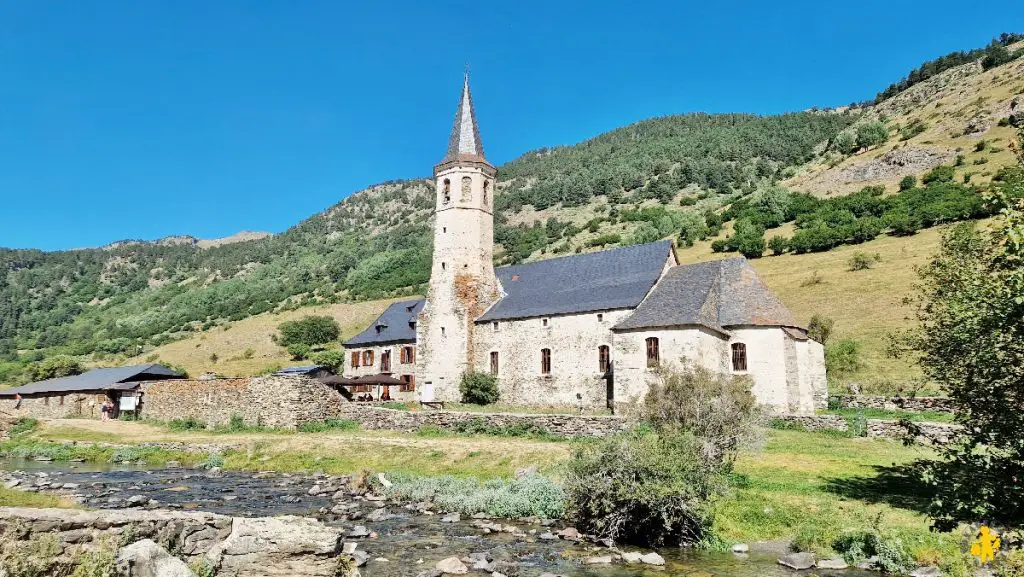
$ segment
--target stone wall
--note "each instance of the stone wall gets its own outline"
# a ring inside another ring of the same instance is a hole
[[[141,413],[143,417],[164,421],[192,418],[211,425],[228,424],[234,415],[240,415],[246,424],[285,428],[295,428],[304,423],[320,421],[337,416],[345,402],[337,391],[305,376],[283,375],[272,375],[247,379],[175,380],[149,382],[142,385],[143,396]]]
[[[424,426],[433,426],[453,431],[459,423],[482,421],[493,427],[509,427],[528,426],[541,428],[552,434],[568,438],[585,437],[599,437],[623,430],[629,425],[625,418],[613,416],[598,416],[543,414],[480,413],[437,410],[415,411],[405,411],[352,403],[343,406],[341,417],[359,422],[362,428],[372,430],[387,430],[405,432],[415,431]]]
[[[828,430],[845,431],[849,430],[849,423],[846,418],[838,415],[786,415],[777,417],[776,420],[797,425],[809,431],[819,431]],[[962,427],[957,424],[925,422],[914,423],[919,433],[917,440],[923,443],[947,443]],[[895,420],[879,419],[866,419],[866,432],[865,436],[875,438],[902,439],[908,431]]]
[[[865,395],[832,395],[829,401],[841,408],[870,408],[890,410],[903,410],[916,412],[929,411],[954,413],[954,406],[950,398],[940,397],[893,397]]]
[[[16,400],[10,399],[0,400],[0,408],[16,417],[29,417],[39,419],[77,418],[100,418],[100,405],[107,399],[106,395],[71,393],[67,394],[30,398],[23,398],[19,408],[15,409]]]

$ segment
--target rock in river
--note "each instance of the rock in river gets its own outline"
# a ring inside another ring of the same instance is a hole
[[[813,553],[805,552],[793,553],[783,556],[778,559],[779,564],[792,569],[799,570],[804,570],[814,567],[815,563],[815,556]]]
[[[445,574],[454,574],[459,575],[468,573],[468,568],[457,556],[453,556],[441,560],[434,566]]]
[[[116,561],[119,572],[118,574],[127,577],[195,577],[195,575],[184,562],[170,555],[170,553],[150,539],[143,539],[123,548],[118,553]]]
[[[298,575],[306,577],[334,577],[338,568],[337,555],[341,551],[342,535],[338,529],[324,525],[312,519],[292,516],[283,516],[270,518],[234,518],[231,532],[225,540],[215,545],[206,556],[213,566],[219,568],[218,575],[244,575],[254,577],[288,577]]]

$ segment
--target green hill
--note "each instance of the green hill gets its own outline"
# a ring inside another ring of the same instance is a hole
[[[856,220],[870,215],[828,201],[870,185],[885,185],[877,226],[855,223],[876,236],[890,230],[894,221],[884,216],[903,207],[924,226],[945,220],[985,216],[973,200],[1012,158],[1007,147],[1015,129],[1007,123],[1024,91],[1018,37],[1007,37],[1008,61],[984,65],[992,47],[930,68],[868,106],[828,111],[808,111],[775,116],[690,114],[651,119],[606,133],[577,145],[532,151],[499,168],[497,193],[496,260],[501,264],[671,237],[679,244],[732,249],[726,235],[736,228],[748,235],[791,235],[815,219],[829,226],[837,213],[849,210]],[[95,364],[113,364],[130,357],[143,358],[210,329],[307,307],[420,294],[428,277],[433,182],[422,179],[388,182],[368,188],[278,235],[223,244],[123,241],[103,248],[53,252],[0,249],[0,381],[17,382],[26,366],[53,355],[67,354]],[[942,204],[962,207],[952,218],[923,209],[936,195],[924,188],[912,204],[905,196],[892,201],[897,181],[907,175],[921,176],[941,164],[953,165],[951,178],[943,180]],[[768,202],[781,185],[812,199],[774,216]],[[880,126],[883,134],[861,144],[856,139]],[[825,250],[850,239],[837,238],[809,250]],[[803,260],[809,255],[765,258]],[[859,282],[853,277],[842,280],[843,287]],[[913,246],[920,235],[902,238]],[[852,136],[855,149],[844,144]]]

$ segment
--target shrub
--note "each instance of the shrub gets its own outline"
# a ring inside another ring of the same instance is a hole
[[[899,537],[884,537],[875,530],[850,532],[842,535],[833,543],[833,547],[848,563],[855,564],[877,555],[876,567],[885,573],[894,574],[907,574],[915,568],[915,559]]]
[[[788,249],[788,241],[785,237],[779,236],[772,236],[769,240],[767,245],[774,255],[781,255]]]
[[[955,175],[955,171],[953,166],[944,165],[940,165],[931,170],[922,177],[922,183],[927,184],[942,182],[952,182]]]
[[[846,375],[855,372],[861,368],[860,355],[860,345],[858,341],[850,339],[846,339],[828,344],[825,348],[825,361],[827,373],[838,376]]]
[[[833,330],[835,322],[832,318],[824,316],[815,313],[811,318],[808,325],[808,336],[812,339],[822,344],[826,344]]]
[[[661,434],[672,434],[687,431],[695,435],[701,443],[706,462],[718,464],[727,464],[732,462],[738,449],[755,438],[758,429],[756,400],[751,391],[752,382],[747,377],[719,375],[703,367],[684,364],[680,369],[672,366],[663,367],[658,377],[650,386],[643,407],[643,416]]]
[[[71,357],[63,355],[53,356],[38,363],[33,364],[28,367],[27,374],[32,381],[36,381],[80,374],[83,372],[83,368],[79,362]]]
[[[30,417],[22,417],[17,420],[10,430],[10,437],[17,437],[33,432],[38,426],[38,420]]]
[[[867,148],[883,143],[888,139],[889,135],[888,130],[882,122],[878,121],[873,121],[861,125],[857,128],[856,143],[858,147]]]
[[[329,368],[339,375],[342,371],[346,359],[344,350],[335,349],[314,353],[311,357],[313,363]]]
[[[319,316],[311,315],[296,321],[288,321],[277,326],[280,333],[277,343],[281,346],[287,348],[290,344],[301,343],[311,347],[328,343],[338,339],[340,335],[340,326],[334,318],[329,316]]]
[[[286,349],[292,360],[303,360],[307,358],[311,355],[311,350],[310,346],[304,343],[292,343],[287,346]]]
[[[914,175],[909,175],[900,180],[899,187],[899,191],[904,191],[912,189],[917,186],[917,179]]]
[[[416,502],[429,501],[441,509],[468,515],[482,512],[490,515],[509,518],[533,516],[545,518],[557,518],[563,515],[566,496],[561,486],[546,477],[538,475],[529,475],[513,480],[493,479],[486,481],[451,476],[431,477],[421,477],[398,473],[388,473],[387,477],[393,486],[382,490],[387,497]]]
[[[360,429],[360,425],[357,421],[344,419],[327,419],[322,421],[310,422],[303,423],[298,426],[298,430],[301,432],[311,433],[333,431],[354,431]]]
[[[224,463],[223,457],[217,454],[210,454],[202,461],[196,465],[200,468],[207,469],[211,469],[217,467],[223,467]]]
[[[200,421],[194,417],[190,416],[184,419],[173,419],[167,422],[167,427],[174,431],[182,431],[205,430],[207,427],[206,423]]]
[[[848,260],[849,271],[854,271],[865,270],[871,268],[882,259],[879,254],[872,255],[862,252],[855,252]]]
[[[843,154],[846,155],[850,154],[857,149],[857,137],[852,131],[844,130],[837,135],[833,143],[833,148]]]
[[[496,403],[499,398],[499,392],[497,384],[497,379],[492,375],[487,373],[473,372],[468,372],[463,374],[459,385],[462,398],[462,402],[471,404],[484,405]]]
[[[622,240],[621,235],[614,233],[607,233],[598,236],[586,242],[587,247],[601,247],[612,244],[619,244]]]
[[[581,530],[602,537],[647,546],[695,544],[706,539],[713,519],[709,501],[725,487],[725,477],[718,468],[707,466],[701,441],[690,432],[660,435],[650,430],[634,430],[578,445],[568,464],[564,483],[567,494],[567,513]]]

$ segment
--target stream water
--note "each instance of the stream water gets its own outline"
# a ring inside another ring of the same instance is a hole
[[[5,479],[21,479],[18,487],[72,495],[88,508],[141,507],[205,511],[234,516],[298,515],[315,517],[349,531],[360,525],[376,536],[360,539],[359,549],[369,554],[370,560],[361,570],[366,577],[412,576],[431,568],[438,560],[454,555],[462,557],[483,552],[522,577],[529,577],[548,572],[569,576],[621,577],[647,575],[746,577],[792,577],[801,574],[777,565],[778,551],[754,551],[742,555],[697,551],[659,550],[668,563],[664,568],[636,565],[585,565],[580,559],[610,554],[606,548],[563,540],[545,540],[537,538],[542,533],[562,527],[558,524],[549,528],[534,522],[494,520],[521,528],[519,535],[506,532],[483,533],[477,520],[465,519],[455,522],[441,522],[442,515],[430,515],[392,503],[358,501],[346,503],[354,514],[339,516],[330,513],[338,503],[330,492],[310,495],[311,488],[326,481],[326,476],[268,473],[226,472],[212,476],[203,470],[175,468],[150,470],[135,465],[83,463],[62,463],[12,460],[0,462]],[[863,577],[874,573],[853,569],[834,571],[815,569],[813,573],[823,576]]]

